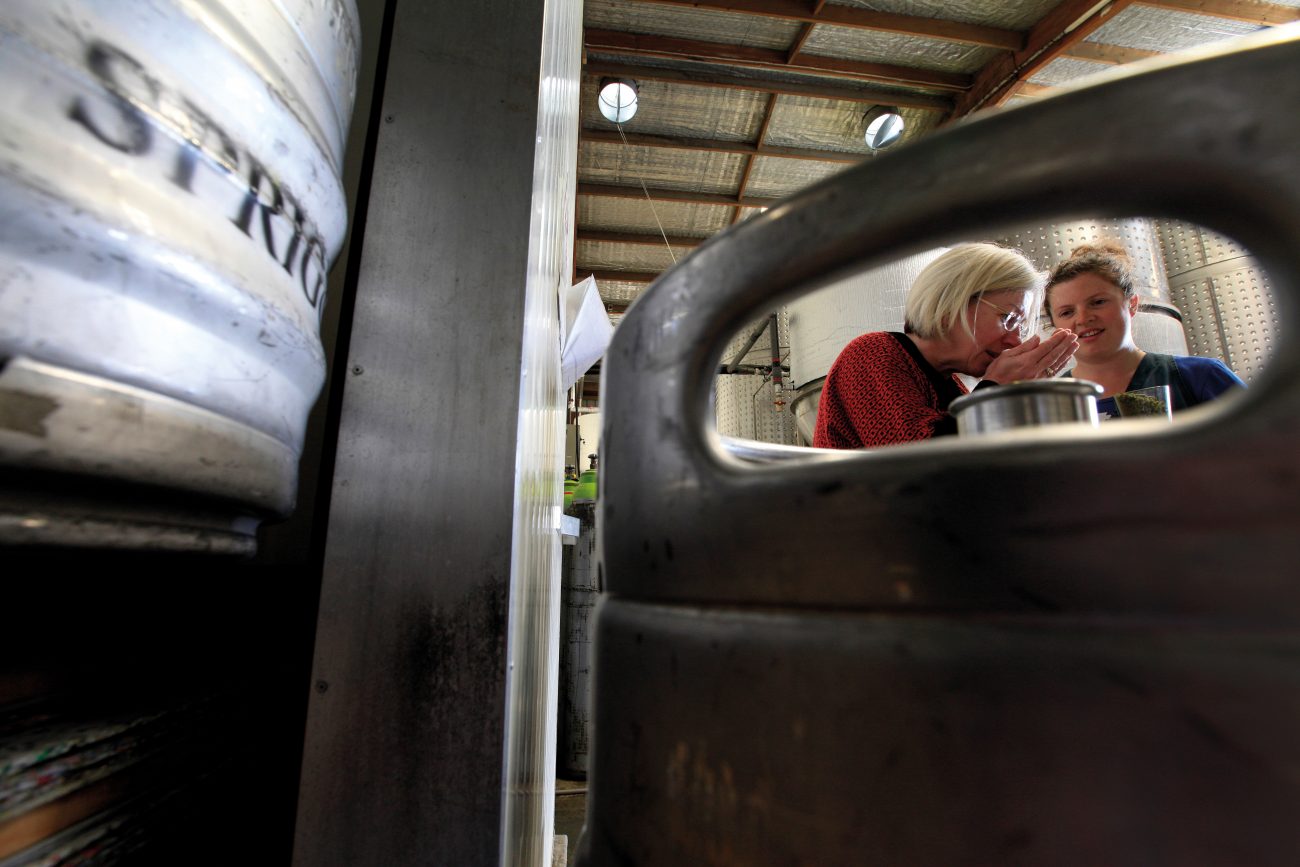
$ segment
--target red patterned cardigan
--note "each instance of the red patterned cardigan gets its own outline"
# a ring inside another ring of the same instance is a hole
[[[876,332],[862,335],[849,343],[836,359],[826,379],[819,403],[814,439],[816,447],[846,449],[868,448],[921,440],[956,432],[955,420],[946,411],[950,401],[968,391],[956,375],[942,375],[930,365],[907,335],[891,332]]]

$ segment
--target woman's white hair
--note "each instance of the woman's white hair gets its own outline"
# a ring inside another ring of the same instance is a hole
[[[927,339],[946,339],[957,322],[969,334],[973,334],[973,323],[964,314],[969,302],[988,293],[1004,291],[1030,291],[1032,296],[1026,309],[1028,326],[1033,326],[1042,303],[1044,277],[1025,256],[1016,250],[990,243],[960,244],[939,256],[921,271],[908,292],[905,309],[905,331]]]

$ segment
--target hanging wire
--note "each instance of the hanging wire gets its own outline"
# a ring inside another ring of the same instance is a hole
[[[677,261],[671,246],[668,241],[667,237],[645,183],[643,179],[638,179],[649,204],[653,215],[671,259],[675,266]],[[616,127],[625,146],[629,144],[624,133],[622,123],[617,123]]]

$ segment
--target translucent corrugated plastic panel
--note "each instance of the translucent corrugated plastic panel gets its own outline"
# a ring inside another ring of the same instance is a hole
[[[675,6],[666,6],[622,0],[585,0],[584,23],[587,28],[615,30],[765,48],[786,49],[792,45],[802,25],[796,21]]]
[[[763,156],[756,158],[745,192],[746,196],[765,198],[782,198],[846,169],[850,165],[841,163],[830,163]]]
[[[765,212],[766,208],[749,207],[741,208],[741,212],[737,223],[758,215],[759,214]]]
[[[864,139],[865,129],[864,118],[868,105],[808,97],[782,95],[777,100],[765,140],[769,145],[834,151],[868,156],[871,152]],[[904,131],[900,146],[925,134],[937,125],[940,114],[925,109],[903,108],[899,110],[904,119]]]
[[[732,207],[724,206],[662,202],[651,203],[643,199],[630,199],[590,196],[579,196],[577,202],[577,222],[579,227],[599,228],[608,231],[649,233],[658,234],[661,226],[667,235],[707,238],[729,225]]]
[[[716,139],[728,141],[749,142],[757,137],[769,96],[762,92],[645,80],[638,83],[638,112],[623,127],[625,133],[631,133]],[[597,106],[599,76],[584,76],[580,100],[583,128],[615,131],[616,125],[604,119]]]
[[[828,25],[817,25],[803,47],[803,53],[951,72],[974,74],[999,54],[996,49],[948,41]]]
[[[1093,33],[1089,41],[1147,50],[1169,52],[1185,49],[1255,32],[1264,28],[1258,25],[1221,18],[1134,5],[1125,9],[1111,21]]]
[[[603,281],[597,280],[598,295],[606,302],[629,302],[635,299],[647,288],[649,284],[640,282],[620,281],[613,280]]]
[[[1001,105],[1006,108],[1011,108],[1019,106],[1026,105],[1033,103],[1035,98],[1017,95],[1012,95]]]
[[[1028,80],[1032,83],[1047,86],[1059,86],[1087,76],[1107,71],[1114,68],[1107,64],[1072,58],[1058,57],[1034,73]]]
[[[1016,0],[1012,2],[990,2],[986,0],[831,0],[830,5],[843,6],[929,18],[935,18],[1016,30],[1027,30],[1058,4],[1061,0]]]
[[[572,276],[572,168],[577,147],[582,4],[576,0],[548,3],[544,13],[536,134],[537,150],[533,185],[518,397],[508,612],[505,761],[503,778],[500,865],[547,863],[554,835],[555,761],[559,672],[561,547],[555,524],[563,503],[561,469],[564,461],[566,385],[562,380],[557,290]]]
[[[738,187],[745,159],[742,155],[635,146],[589,141],[580,143],[578,158],[579,182],[639,187],[642,182],[648,187],[734,195]]]
[[[684,247],[673,248],[671,256],[665,245],[630,244],[600,241],[579,241],[576,248],[576,262],[579,270],[612,270],[646,272],[662,272],[675,264],[673,256],[679,261],[689,253],[692,248]]]

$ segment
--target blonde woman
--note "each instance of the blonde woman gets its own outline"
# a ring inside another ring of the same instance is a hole
[[[839,354],[827,377],[819,403],[814,446],[845,449],[868,448],[920,440],[956,432],[955,420],[946,412],[951,401],[968,391],[956,373],[982,379],[977,388],[1020,380],[1054,377],[1068,362],[1079,344],[1071,332],[1061,327],[1047,340],[1025,336],[1040,309],[1044,278],[1020,252],[988,243],[961,244],[938,257],[919,274],[906,299],[904,332],[872,332],[856,338]]]

